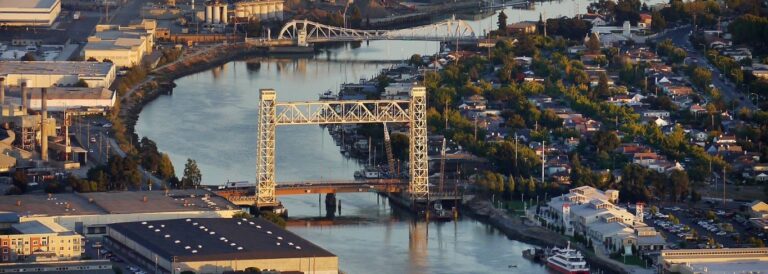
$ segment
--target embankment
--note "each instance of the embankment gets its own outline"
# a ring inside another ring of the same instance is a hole
[[[467,213],[477,220],[491,225],[503,232],[510,238],[535,245],[546,246],[557,246],[562,247],[567,244],[567,238],[564,236],[535,224],[529,220],[519,217],[511,217],[502,210],[493,207],[489,201],[481,198],[476,198],[466,202],[463,213]],[[584,254],[591,265],[597,266],[606,273],[631,273],[623,265],[607,258],[597,256],[590,250],[583,245],[578,243],[571,243],[571,246],[577,248]]]

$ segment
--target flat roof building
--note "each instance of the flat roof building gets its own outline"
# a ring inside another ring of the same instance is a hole
[[[749,273],[764,273],[768,268],[768,248],[726,248],[724,249],[695,249],[663,250],[659,260],[661,268],[660,273],[699,274],[697,273],[716,274]]]
[[[87,236],[100,236],[105,234],[107,224],[143,220],[161,220],[181,218],[230,218],[234,214],[241,211],[237,206],[224,199],[205,190],[174,190],[166,192],[160,191],[148,191],[134,192],[130,191],[116,192],[66,193],[47,195],[18,195],[0,199],[0,211],[17,212],[21,217],[22,221],[29,220],[51,220],[66,228]]]
[[[115,65],[111,63],[88,62],[78,61],[0,61],[0,77],[5,77],[5,84],[9,86],[21,86],[22,83],[26,83],[27,87],[31,87],[74,86],[81,80],[85,81],[89,87],[109,87],[115,79],[116,75]]]
[[[92,58],[98,61],[110,60],[116,65],[122,67],[130,67],[141,63],[143,57],[151,53],[154,46],[156,25],[156,20],[146,19],[126,27],[114,25],[97,25],[95,34],[88,38],[88,42],[84,49],[84,57],[87,61]]]
[[[6,263],[20,261],[24,262],[49,261],[79,259],[84,251],[83,246],[83,237],[80,235],[50,220],[26,220],[12,225],[9,233],[0,234],[0,262]]]
[[[62,111],[66,109],[85,108],[95,108],[108,109],[113,107],[116,100],[116,94],[115,92],[103,87],[87,88],[89,87],[57,87],[48,89],[46,97],[48,111]],[[29,110],[41,110],[41,88],[33,88],[28,91],[30,95],[29,106]]]
[[[53,25],[61,10],[61,0],[0,0],[0,25],[7,26],[44,26],[48,27]]]
[[[168,272],[191,271],[199,273],[221,273],[240,270],[251,267],[308,273],[338,273],[338,257],[316,245],[274,224],[262,219],[238,219],[195,218],[158,221],[149,221],[108,224],[106,243],[114,251],[131,250],[144,259],[147,266],[154,266],[155,262],[161,268]]]

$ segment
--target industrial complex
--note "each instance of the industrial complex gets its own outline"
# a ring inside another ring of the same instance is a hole
[[[226,219],[190,218],[159,221],[148,221],[110,224],[107,228],[107,244],[118,250],[122,249],[130,251],[145,261],[148,269],[155,265],[163,269],[156,272],[189,270],[198,273],[218,273],[241,270],[250,267],[307,273],[335,274],[339,272],[338,259],[335,255],[263,219]]]

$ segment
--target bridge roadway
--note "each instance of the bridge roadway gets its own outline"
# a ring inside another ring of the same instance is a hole
[[[295,182],[288,182],[278,183],[275,188],[275,195],[279,196],[284,195],[318,194],[341,193],[368,192],[402,192],[408,188],[408,182],[400,179],[367,179],[365,180],[339,181],[317,181]],[[254,205],[256,202],[256,186],[242,189],[233,189],[213,190],[216,194],[223,197],[237,205]]]

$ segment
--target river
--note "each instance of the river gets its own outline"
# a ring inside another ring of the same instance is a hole
[[[438,51],[439,43],[412,41],[373,41],[356,47],[349,45],[330,49],[312,58],[265,58],[231,62],[213,69],[178,79],[172,96],[162,96],[147,105],[142,112],[136,126],[138,136],[146,136],[157,142],[158,149],[169,154],[180,177],[187,158],[195,159],[202,171],[204,184],[221,184],[227,181],[254,181],[257,107],[260,88],[275,88],[278,101],[317,100],[319,93],[329,89],[336,91],[341,83],[367,78],[415,53],[432,54]],[[390,207],[388,203],[371,193],[337,195],[342,205],[341,225],[288,226],[290,230],[338,255],[341,269],[347,273],[546,273],[545,269],[522,258],[521,251],[533,246],[509,239],[493,228],[466,217],[447,223],[416,223],[408,215]],[[344,158],[326,130],[318,126],[283,126],[276,130],[276,178],[279,183],[312,179],[334,179],[349,180],[360,167],[356,161]],[[562,1],[537,3],[535,10],[506,10],[509,21],[538,20],[540,13],[546,18],[572,15],[578,10],[585,10],[589,1]],[[293,219],[312,218],[325,215],[316,195],[279,197]],[[496,26],[496,15],[469,22],[478,34]],[[366,62],[388,60],[392,63]]]

